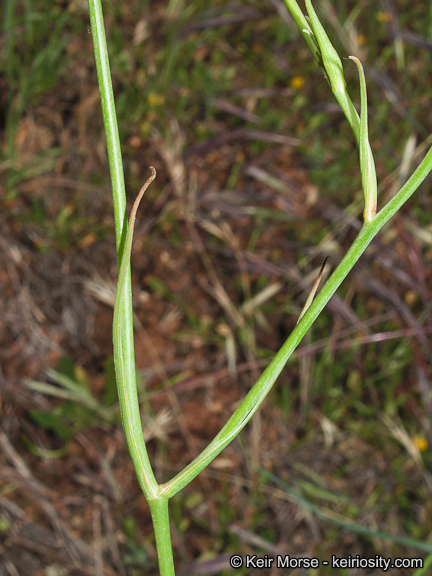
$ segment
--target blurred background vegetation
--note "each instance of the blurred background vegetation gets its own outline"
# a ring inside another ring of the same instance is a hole
[[[362,193],[355,141],[325,81],[281,0],[150,1],[103,2],[129,201],[135,196],[154,164],[158,174],[139,212],[132,255],[136,334],[136,357],[145,433],[159,482],[171,477],[196,455],[217,432],[292,329],[324,257],[330,255],[328,268],[334,268],[361,225]],[[111,327],[116,277],[116,258],[110,184],[87,5],[85,1],[5,0],[0,63],[1,148],[0,169],[0,349],[1,365],[0,572],[10,576],[122,575],[158,574],[149,512],[129,461],[119,419],[113,373]],[[427,557],[432,551],[431,457],[432,206],[430,177],[374,242],[304,340],[258,414],[235,442],[171,503],[173,540],[179,574],[230,574],[230,554],[286,554],[330,559],[332,555]],[[432,4],[418,0],[321,0],[315,7],[343,59],[350,95],[359,104],[358,74],[348,55],[357,55],[365,66],[369,98],[370,138],[377,165],[380,208],[418,165],[432,130]],[[314,570],[268,570],[268,574],[356,576],[364,570],[322,568]],[[388,573],[411,575],[409,568]]]

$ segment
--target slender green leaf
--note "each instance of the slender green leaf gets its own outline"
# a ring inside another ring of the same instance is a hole
[[[360,124],[360,140],[359,144],[360,158],[360,165],[362,181],[362,185],[365,203],[364,214],[364,218],[366,222],[370,222],[375,217],[377,209],[377,183],[373,157],[368,136],[368,118],[366,81],[362,64],[358,58],[351,56],[349,58],[354,61],[358,69],[360,81],[361,107]]]
[[[130,259],[135,219],[139,204],[147,188],[157,175],[155,169],[151,167],[152,174],[141,189],[132,208],[127,231],[119,273],[114,309],[113,328],[114,361],[122,422],[129,451],[137,473],[138,479],[148,501],[157,499],[158,493],[158,486],[149,460],[143,435],[135,376],[128,371],[124,358],[124,345],[122,329],[124,304],[127,298],[127,280],[130,267]]]

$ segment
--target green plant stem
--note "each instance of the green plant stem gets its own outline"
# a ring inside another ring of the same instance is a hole
[[[118,265],[120,270],[128,226],[127,221],[126,197],[122,158],[110,71],[109,60],[104,25],[102,8],[100,0],[89,0],[89,9],[102,111],[107,144],[107,148],[112,186]],[[140,452],[143,461],[146,461],[147,455],[143,438],[136,384],[135,360],[134,355],[134,340],[130,264],[129,259],[125,264],[123,281],[124,285],[122,295],[121,312],[118,319],[119,341],[121,341],[121,362],[122,372],[127,375],[130,385],[127,390],[130,427],[134,429],[134,434],[128,434],[125,428],[129,452]],[[144,474],[142,469],[136,468],[137,474],[141,486],[144,490]]]
[[[314,44],[313,54],[325,76],[337,101],[346,117],[355,137],[360,153],[360,165],[362,177],[362,184],[365,200],[364,219],[370,222],[375,215],[377,208],[377,182],[375,165],[372,150],[368,139],[366,82],[361,62],[354,56],[349,56],[359,66],[361,102],[361,114],[360,118],[348,93],[341,59],[332,44],[313,7],[311,0],[305,0],[306,7],[309,19],[305,18],[297,4],[296,0],[284,0],[287,6],[300,29],[309,47]],[[307,28],[303,28],[306,23]]]
[[[168,508],[168,497],[161,497],[149,502],[155,535],[156,544],[160,573],[163,576],[174,576],[175,574],[170,529],[169,513]]]
[[[328,36],[324,28],[318,18],[310,0],[305,0],[306,6],[314,36],[318,44],[321,55],[321,60],[324,66],[326,72],[325,76],[330,85],[334,95],[346,117],[353,132],[358,144],[360,139],[360,121],[359,116],[351,99],[348,93],[344,76],[342,62],[337,52],[332,45]],[[292,6],[295,0],[285,0],[287,4]]]
[[[430,148],[424,159],[411,177],[402,188],[374,218],[371,222],[365,222],[362,228],[351,246],[299,323],[285,342],[226,424],[209,445],[203,450],[199,456],[171,480],[161,487],[161,494],[171,497],[189,483],[194,478],[230,443],[249,421],[269,392],[289,358],[300,342],[309,328],[316,319],[377,233],[410,197],[432,169],[432,148]]]
[[[321,54],[319,48],[317,44],[313,38],[313,33],[311,28],[303,13],[295,0],[284,0],[290,12],[302,35],[313,55],[316,61],[322,70],[325,75],[325,70],[322,61]]]
[[[95,56],[102,111],[106,138],[114,207],[116,238],[119,266],[121,261],[121,247],[124,241],[125,231],[127,225],[126,198],[122,158],[111,78],[108,51],[105,33],[102,9],[100,0],[89,0],[89,9]]]
[[[286,5],[299,28],[316,61],[330,85],[334,95],[350,125],[358,145],[360,142],[360,121],[359,116],[351,99],[347,91],[342,69],[342,64],[338,55],[331,44],[325,31],[318,19],[310,1],[306,0],[306,6],[310,19],[309,23],[300,9],[296,0],[285,0]]]

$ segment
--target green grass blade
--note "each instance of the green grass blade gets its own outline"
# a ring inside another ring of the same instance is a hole
[[[389,541],[406,546],[409,546],[421,550],[432,552],[432,544],[413,539],[406,537],[394,535],[386,532],[374,530],[358,524],[337,519],[324,512],[317,506],[310,502],[294,489],[278,477],[267,470],[260,469],[260,473],[265,477],[273,482],[283,489],[288,494],[292,496],[303,506],[319,518],[334,525],[339,526],[347,530],[372,538],[377,538]],[[419,574],[425,574],[422,570]]]

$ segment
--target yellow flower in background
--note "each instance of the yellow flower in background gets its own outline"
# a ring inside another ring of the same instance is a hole
[[[387,23],[392,21],[393,19],[393,17],[391,13],[390,12],[380,11],[379,11],[376,16],[377,20],[380,22]]]
[[[416,436],[413,438],[413,442],[417,449],[421,452],[425,451],[428,447],[428,443],[427,439],[423,437]]]
[[[154,93],[150,93],[147,98],[148,104],[153,107],[161,105],[164,101],[164,97],[160,95]]]
[[[303,76],[293,76],[295,77],[291,78],[290,84],[292,88],[299,89],[301,89],[303,86],[305,82],[305,80]]]
[[[363,34],[359,34],[357,37],[357,42],[359,46],[364,46],[366,44],[367,40],[366,38]]]

